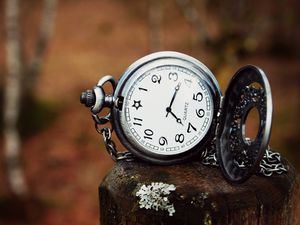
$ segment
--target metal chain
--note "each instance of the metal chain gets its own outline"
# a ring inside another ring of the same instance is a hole
[[[206,149],[202,152],[202,164],[209,166],[214,166],[218,167],[219,165],[216,155],[215,142],[215,138]]]
[[[120,152],[116,149],[116,145],[114,141],[112,139],[112,131],[111,129],[106,127],[101,129],[98,127],[98,123],[95,123],[95,127],[97,132],[101,134],[102,134],[105,146],[107,151],[113,160],[113,161],[117,161],[122,160],[130,161],[134,160],[134,157],[132,153],[128,152]]]
[[[284,166],[281,160],[281,155],[277,152],[272,152],[268,146],[268,148],[260,164],[258,174],[266,176],[271,176],[274,174],[281,174],[288,171],[287,166]],[[120,152],[116,149],[116,145],[112,138],[112,130],[106,127],[99,130],[97,122],[96,124],[96,129],[98,133],[102,134],[105,146],[107,151],[111,157],[115,161],[123,160],[130,161],[134,161],[134,155],[129,152]],[[202,164],[209,166],[219,167],[219,164],[216,155],[215,145],[211,145],[210,147],[205,149],[202,154]]]
[[[260,163],[260,170],[258,173],[263,175],[266,176],[271,176],[275,173],[278,174],[282,174],[283,172],[287,172],[288,168],[287,166],[283,165],[281,158],[281,156],[278,152],[274,152],[270,150],[270,148],[269,146],[261,162]]]
[[[260,163],[258,174],[266,176],[271,176],[274,174],[281,174],[288,171],[288,167],[282,164],[281,156],[278,152],[274,152],[270,150],[269,146],[264,156]],[[134,155],[129,152],[120,152],[116,149],[116,145],[112,138],[112,129],[107,127],[103,128],[99,128],[99,124],[100,125],[105,123],[99,122],[94,116],[95,126],[96,131],[102,135],[106,149],[109,154],[114,161],[124,160],[129,161],[134,161]],[[209,145],[202,153],[202,164],[209,166],[214,166],[219,167],[219,164],[216,155],[215,138]]]
[[[271,176],[274,174],[281,174],[288,171],[288,166],[283,164],[282,162],[280,153],[271,151],[269,146],[267,150],[266,148],[266,152],[261,161],[259,166],[259,170],[256,174],[267,176]],[[214,166],[218,167],[219,165],[216,155],[216,153],[214,141],[212,141],[212,144],[207,148],[205,150],[202,155],[202,164],[210,166]]]

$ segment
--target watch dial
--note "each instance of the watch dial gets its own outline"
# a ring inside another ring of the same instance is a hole
[[[207,133],[212,122],[213,114],[213,102],[210,90],[203,79],[193,71],[183,67],[174,65],[156,67],[140,74],[136,78],[129,88],[124,98],[121,120],[126,133],[130,140],[134,142],[136,146],[141,146],[146,150],[156,154],[167,155],[173,155],[185,152],[197,145],[204,137]]]

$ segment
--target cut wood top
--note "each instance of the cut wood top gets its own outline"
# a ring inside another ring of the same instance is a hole
[[[274,175],[271,177],[253,176],[243,184],[233,185],[226,182],[221,173],[220,168],[204,166],[199,162],[193,162],[170,166],[159,166],[137,161],[131,162],[122,161],[117,163],[109,174],[105,178],[100,187],[100,202],[102,209],[108,203],[116,208],[113,214],[117,222],[131,224],[159,224],[179,224],[244,224],[240,222],[251,224],[294,224],[296,201],[296,196],[298,188],[296,174],[294,168],[290,166],[289,172],[281,175]],[[110,217],[109,212],[104,209],[101,212],[102,224],[105,225],[106,218]],[[168,189],[166,193],[164,189]],[[157,197],[159,194],[161,198]]]

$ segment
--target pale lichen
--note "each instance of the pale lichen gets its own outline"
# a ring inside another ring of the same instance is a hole
[[[207,213],[206,211],[205,216],[203,222],[204,225],[212,225],[212,219],[208,211]]]
[[[168,184],[160,182],[153,182],[149,185],[142,185],[136,193],[136,196],[139,197],[139,207],[141,208],[158,210],[164,210],[168,211],[169,215],[169,216],[173,216],[174,212],[175,214],[175,209],[173,204],[171,204],[168,198],[171,192],[176,190],[176,187],[172,184]]]

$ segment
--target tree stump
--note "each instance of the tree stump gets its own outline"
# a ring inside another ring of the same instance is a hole
[[[243,224],[254,225],[289,225],[296,224],[296,211],[298,186],[296,172],[290,164],[288,173],[266,177],[253,175],[245,184],[233,185],[226,182],[222,176],[220,168],[205,166],[198,162],[169,166],[158,166],[136,161],[132,162],[121,161],[117,163],[111,171],[105,178],[99,188],[100,204],[100,215],[101,225],[156,225],[160,224],[177,225],[217,225],[239,225]]]

